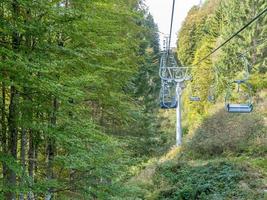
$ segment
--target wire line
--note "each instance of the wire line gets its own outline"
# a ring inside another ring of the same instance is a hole
[[[172,35],[173,22],[174,14],[175,4],[175,0],[173,0],[172,11],[171,19],[170,30],[169,39],[169,43],[168,48],[170,48],[171,41]]]
[[[209,57],[216,52],[221,48],[224,46],[240,33],[248,27],[259,18],[267,11],[267,8],[266,8],[255,17],[251,20],[239,30],[230,37],[220,45],[207,55],[201,59],[198,63],[194,64],[193,66],[197,65],[201,63]]]

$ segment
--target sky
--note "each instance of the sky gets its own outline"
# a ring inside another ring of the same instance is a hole
[[[165,34],[169,34],[170,28],[171,15],[173,0],[145,0],[146,4],[149,8],[150,13],[153,15],[155,21],[158,25],[159,29],[159,31],[165,33]],[[186,17],[188,12],[192,6],[200,4],[201,0],[176,0],[175,11],[174,16],[173,29],[172,34],[171,47],[176,47],[177,34],[181,27],[183,22]],[[163,36],[161,33],[161,41],[162,43],[162,38]]]

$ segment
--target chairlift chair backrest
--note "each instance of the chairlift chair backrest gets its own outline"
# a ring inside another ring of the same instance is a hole
[[[248,97],[247,101],[242,103],[236,103],[230,102],[231,91],[230,93],[230,91],[231,85],[228,85],[228,88],[225,99],[225,104],[226,110],[230,113],[249,113],[253,111],[252,96],[252,89],[251,85],[247,82],[249,78],[249,73],[250,69],[248,68],[252,68],[252,66],[248,61],[244,54],[241,54],[241,57],[244,63],[245,69],[245,73],[243,79],[234,81],[230,84],[237,84],[237,93],[241,93],[243,91],[240,91],[241,85],[243,85],[248,91],[245,93]]]
[[[246,80],[237,80],[233,82],[233,83],[238,85],[237,93],[240,93],[240,85],[244,85],[248,90],[247,94],[248,96],[248,101],[246,102],[240,103],[236,103],[230,102],[230,90],[228,85],[228,90],[225,99],[225,106],[226,110],[230,113],[249,113],[253,111],[252,97],[251,95],[252,89],[250,84],[248,84]]]
[[[193,91],[191,83],[189,86],[189,96],[190,94],[189,99],[191,102],[197,102],[201,101],[201,98],[198,96],[192,93],[196,93],[194,92],[198,90],[197,89],[193,89],[195,90]]]
[[[214,72],[214,78],[213,82],[210,87],[208,92],[208,96],[207,100],[211,103],[215,103],[216,101],[216,91],[218,87],[219,81],[218,69],[217,66],[214,66],[213,70]]]

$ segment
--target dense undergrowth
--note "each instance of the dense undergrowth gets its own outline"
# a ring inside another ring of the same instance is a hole
[[[196,199],[258,199],[263,198],[263,194],[256,190],[261,187],[262,183],[258,174],[254,174],[250,168],[239,164],[235,164],[230,161],[210,161],[204,164],[198,163],[189,164],[181,162],[175,163],[167,162],[157,170],[156,180],[163,185],[165,180],[167,186],[162,188],[153,195],[157,196],[151,198],[160,199],[189,199],[187,200]]]
[[[263,91],[258,96],[257,102],[254,112],[250,114],[230,114],[223,110],[221,103],[215,104],[211,110],[211,114],[205,118],[201,124],[192,133],[185,136],[185,142],[183,148],[175,148],[169,151],[165,156],[151,164],[145,169],[134,179],[129,184],[135,188],[137,192],[135,199],[164,199],[175,200],[212,199],[216,200],[233,199],[256,200],[265,199],[264,192],[267,186],[267,159],[266,155],[267,151],[267,127],[266,120],[267,114],[266,103],[267,93]]]

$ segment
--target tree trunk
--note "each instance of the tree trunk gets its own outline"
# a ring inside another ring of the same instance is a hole
[[[9,107],[8,126],[9,131],[8,144],[8,153],[13,159],[15,162],[17,159],[17,126],[16,122],[17,114],[16,108],[17,102],[17,92],[15,86],[11,86],[10,91],[10,103]],[[11,169],[7,169],[7,178],[8,186],[11,190],[8,192],[7,192],[5,196],[7,200],[11,200],[16,199],[16,194],[12,191],[14,187],[15,189],[16,183],[16,173]]]
[[[34,169],[34,174],[37,174],[38,170],[38,164],[37,166],[38,156],[38,144],[39,143],[35,142],[34,151],[35,149],[34,158],[35,156]]]
[[[35,160],[34,162],[35,156],[34,157],[35,152],[35,148],[33,147],[35,147],[34,143],[33,132],[31,129],[29,132],[29,143],[28,158],[29,162],[28,167],[28,171],[30,179],[30,184],[33,185],[34,181],[34,166]],[[34,200],[34,196],[33,192],[30,191],[28,194],[28,200]]]
[[[53,162],[55,155],[56,150],[55,141],[53,138],[49,137],[48,141],[47,150],[47,158],[48,162],[47,169],[47,178],[48,180],[52,180],[54,178],[53,169]],[[53,100],[53,108],[51,116],[51,126],[55,128],[56,126],[57,119],[56,117],[56,113],[58,109],[58,104],[56,96]],[[51,187],[48,191],[48,192],[45,197],[45,200],[51,200],[53,197],[53,192]]]
[[[5,111],[6,103],[6,88],[5,83],[3,80],[1,83],[1,93],[2,97],[1,108],[1,136],[0,134],[1,140],[1,150],[3,155],[6,155],[7,153],[6,135],[6,109]],[[5,162],[2,162],[2,173],[4,181],[4,185],[5,184],[6,172],[6,166]],[[4,8],[3,3],[0,3],[0,18],[3,18],[4,14]],[[4,76],[4,71],[1,70],[1,72]],[[4,57],[1,56],[1,59],[4,60]],[[2,40],[4,40],[4,37],[1,37]]]
[[[18,93],[14,85],[11,85],[10,90],[10,101],[9,105],[8,126],[8,155],[11,156],[14,162],[17,160],[17,121],[18,113],[17,111],[18,101],[17,99]],[[16,186],[16,174],[14,170],[7,168],[6,175],[7,179],[7,186],[9,190],[9,191],[4,194],[6,200],[15,200],[16,198],[15,190],[14,190]],[[19,4],[17,0],[13,0],[11,6],[12,4],[12,21],[15,28],[19,15]],[[20,43],[20,39],[19,34],[17,30],[14,30],[12,34],[12,47],[14,51],[18,51],[18,50]],[[15,81],[13,79],[15,75],[10,75],[11,82]]]
[[[26,162],[25,158],[26,154],[27,138],[27,132],[25,128],[23,128],[21,132],[21,147],[20,152],[21,150],[20,155],[21,163],[23,170],[23,175],[21,179],[21,184],[23,187],[24,183],[24,178],[26,174]],[[24,195],[22,192],[19,197],[20,200],[24,200]]]
[[[6,103],[6,89],[5,84],[6,83],[2,82],[2,97],[1,114],[1,130],[2,134],[1,137],[2,143],[1,141],[2,147],[2,152],[5,156],[7,153],[7,138],[6,133],[7,129],[6,120],[6,109],[5,111]],[[2,171],[3,175],[4,181],[5,182],[7,170],[7,166],[6,166],[5,162],[2,162],[3,172]]]

